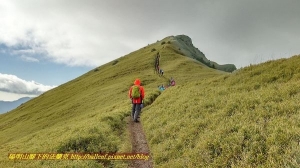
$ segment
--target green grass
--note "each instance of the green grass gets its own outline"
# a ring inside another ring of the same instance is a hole
[[[233,74],[226,74],[221,76],[193,82],[189,82],[166,91],[157,98],[150,109],[145,110],[142,119],[144,122],[144,128],[148,138],[156,167],[299,167],[300,163],[300,126],[299,122],[300,116],[300,87],[299,83],[300,77],[300,56],[295,56],[289,59],[283,59],[269,62],[259,65],[246,67]]]
[[[163,45],[158,41],[100,67],[96,68],[77,78],[45,93],[20,106],[16,109],[8,113],[0,115],[0,167],[101,167],[105,166],[116,167],[126,167],[128,163],[124,161],[105,161],[97,162],[92,160],[66,161],[10,161],[6,155],[10,152],[32,153],[71,152],[131,152],[130,135],[127,129],[126,117],[130,115],[131,102],[126,94],[136,78],[140,78],[145,88],[146,96],[145,105],[141,119],[154,160],[155,167],[283,167],[299,167],[299,144],[300,140],[299,133],[299,102],[300,56],[268,62],[260,65],[250,66],[231,74],[209,68],[194,60],[183,56],[181,52],[171,44],[167,43]],[[155,55],[159,51],[161,55],[161,67],[164,71],[166,77],[160,77],[154,74],[153,68]],[[156,87],[161,84],[167,84],[170,77],[176,79],[176,86],[161,92]]]
[[[121,57],[117,61],[113,61],[95,69],[71,81],[45,93],[38,97],[22,105],[15,110],[5,114],[0,115],[0,135],[1,167],[24,167],[25,165],[31,167],[64,167],[68,166],[73,167],[85,167],[88,165],[96,165],[101,168],[101,164],[94,161],[11,161],[8,160],[7,155],[10,152],[38,152],[47,152],[131,152],[131,145],[128,136],[126,125],[125,117],[129,115],[130,105],[130,101],[127,97],[128,90],[136,77],[140,77],[142,80],[146,78],[143,74],[152,73],[151,69],[141,70],[140,64],[134,71],[133,67],[138,63],[137,57],[144,61],[151,59],[149,50],[144,49],[131,54],[132,57]],[[123,162],[111,162],[102,164],[110,164],[116,166],[115,163],[122,166]],[[154,81],[158,77],[154,76],[148,79]],[[144,59],[140,56],[145,55]]]

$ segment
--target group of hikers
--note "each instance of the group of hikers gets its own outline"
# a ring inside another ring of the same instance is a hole
[[[139,122],[138,120],[141,110],[143,107],[143,101],[145,96],[145,92],[143,86],[141,86],[141,82],[139,78],[134,81],[134,85],[130,87],[128,94],[132,102],[132,107],[131,116],[134,122]],[[163,70],[159,68],[160,55],[158,52],[155,58],[155,74],[156,72],[160,75],[158,76],[163,76]],[[159,90],[162,91],[171,86],[175,86],[175,80],[171,77],[170,81],[169,82],[166,87],[163,84],[159,86],[158,87]]]
[[[166,89],[171,86],[175,86],[175,81],[171,76],[171,78],[167,86],[165,87],[163,84],[158,86],[158,88],[161,92],[162,91]]]
[[[158,52],[155,59],[154,64],[155,73],[158,73],[160,75],[158,76],[163,76],[164,72],[160,67],[159,63],[160,61],[160,56],[159,52]]]

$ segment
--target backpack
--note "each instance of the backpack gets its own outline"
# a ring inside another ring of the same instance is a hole
[[[175,86],[175,81],[173,79],[171,82],[171,86]]]
[[[135,99],[140,98],[141,94],[140,95],[140,90],[139,86],[135,85],[132,87],[132,95],[131,93],[132,97],[133,98]]]

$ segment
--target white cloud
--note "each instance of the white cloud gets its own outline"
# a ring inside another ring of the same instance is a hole
[[[21,98],[28,97],[35,97],[39,95],[25,94],[21,94],[13,93],[5,92],[0,90],[0,101],[13,101],[17,100]]]
[[[237,1],[231,0],[216,2],[205,0],[198,1],[194,0],[183,1],[177,0],[151,1],[129,0],[125,2],[121,0],[106,1],[100,0],[51,0],[47,1],[33,0],[0,0],[0,42],[9,47],[32,49],[33,53],[19,54],[39,59],[36,55],[44,57],[48,60],[73,66],[98,66],[111,60],[124,55],[165,37],[171,35],[185,34],[191,37],[194,43],[209,59],[222,63],[234,63],[238,65],[248,65],[256,55],[264,55],[265,58],[270,57],[269,53],[275,52],[276,58],[286,56],[279,53],[299,54],[299,36],[300,24],[298,8],[300,1],[294,1],[266,0],[262,2],[258,0],[248,1]]]
[[[37,53],[45,55],[53,61],[59,63],[67,64],[73,66],[98,66],[109,61],[113,58],[119,57],[133,51],[124,44],[115,42],[116,38],[114,36],[122,28],[112,22],[108,16],[99,16],[99,12],[89,9],[93,8],[93,4],[85,2],[68,1],[68,3],[55,1],[40,1],[30,0],[26,2],[16,0],[0,1],[0,19],[2,23],[0,25],[0,43],[4,43],[7,47],[14,47],[18,46],[31,49],[31,53],[26,53],[26,56]],[[19,51],[15,51],[14,54],[20,54]],[[30,60],[26,58],[25,60]]]
[[[28,56],[23,55],[22,54],[21,59],[28,62],[39,62],[39,60],[35,58]]]
[[[10,92],[11,93],[23,94],[27,94],[38,95],[55,87],[57,86],[49,86],[38,83],[34,81],[28,81],[21,79],[14,75],[4,74],[0,73],[0,91]]]

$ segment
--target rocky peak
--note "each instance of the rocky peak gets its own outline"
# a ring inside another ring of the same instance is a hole
[[[204,54],[203,52],[202,52],[197,48],[193,46],[192,40],[189,36],[185,35],[179,35],[175,36],[171,36],[164,39],[168,39],[174,45],[175,45],[178,50],[186,56],[194,59],[204,64],[209,67],[224,71],[229,72],[236,70],[236,69],[235,65],[231,64],[220,65],[213,61],[208,60]]]

